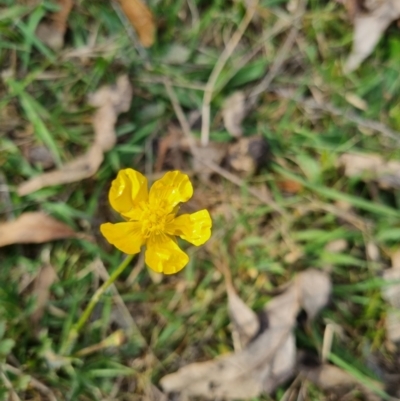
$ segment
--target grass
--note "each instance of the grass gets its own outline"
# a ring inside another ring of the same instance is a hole
[[[168,77],[185,112],[202,109],[203,88],[226,43],[242,19],[245,11],[241,2],[208,1],[149,1],[158,23],[157,43],[148,50],[134,48],[131,28],[122,22],[109,1],[78,0],[70,16],[64,51],[54,52],[32,34],[43,16],[56,7],[52,2],[1,1],[0,19],[0,63],[3,77],[0,87],[0,161],[2,177],[0,212],[2,220],[14,218],[26,211],[42,209],[76,229],[95,236],[95,243],[80,238],[39,245],[15,245],[0,249],[0,399],[6,400],[11,386],[22,400],[48,399],[41,388],[28,386],[30,376],[53,391],[59,400],[140,400],[151,382],[189,362],[206,360],[232,350],[223,276],[216,267],[219,259],[229,266],[238,292],[249,305],[259,310],[270,298],[269,291],[288,281],[297,272],[314,265],[323,270],[330,264],[334,287],[332,303],[313,324],[312,334],[298,334],[298,345],[317,354],[321,349],[325,322],[334,322],[345,334],[334,339],[331,361],[365,379],[378,377],[368,362],[373,354],[389,363],[396,357],[387,347],[384,323],[388,307],[379,294],[383,283],[376,277],[379,270],[390,264],[389,257],[400,240],[399,193],[380,190],[372,183],[346,178],[337,166],[337,158],[347,150],[378,153],[389,159],[399,159],[400,152],[396,143],[378,133],[362,130],[344,117],[305,110],[300,103],[268,91],[262,94],[256,108],[244,122],[245,135],[262,134],[271,146],[271,164],[249,180],[259,186],[267,184],[275,200],[285,213],[285,219],[248,193],[246,187],[238,188],[218,177],[206,185],[194,177],[196,193],[191,208],[208,207],[214,219],[214,236],[209,248],[188,249],[192,259],[182,274],[156,279],[136,261],[115,285],[123,303],[141,332],[131,331],[112,292],[105,294],[75,346],[75,352],[99,343],[122,328],[127,333],[123,342],[111,336],[112,346],[86,355],[68,358],[58,355],[71,328],[99,284],[99,272],[91,267],[94,259],[100,257],[110,273],[120,264],[122,256],[99,235],[99,224],[117,219],[107,203],[107,190],[118,169],[130,166],[143,171],[153,165],[157,154],[152,151],[155,139],[166,135],[166,129],[176,117],[161,79]],[[344,110],[354,109],[345,98],[348,93],[361,97],[368,105],[366,112],[356,112],[400,131],[398,94],[400,89],[398,70],[400,40],[391,30],[357,72],[345,77],[340,69],[350,48],[352,30],[343,8],[335,2],[309,1],[296,42],[272,86],[293,89],[299,95],[318,95]],[[42,172],[41,164],[31,165],[23,150],[37,144],[46,147],[58,165],[85,151],[92,139],[90,120],[93,111],[87,106],[86,95],[101,85],[113,82],[119,73],[128,73],[135,87],[131,110],[118,118],[118,145],[108,153],[97,175],[83,182],[47,188],[21,198],[16,193],[17,184]],[[288,31],[266,35],[286,11],[286,2],[261,0],[262,13],[254,20],[219,76],[212,105],[211,140],[230,141],[221,123],[220,109],[225,98],[236,89],[248,90],[265,76]],[[29,285],[47,261],[55,268],[59,279],[52,285],[50,301],[39,326],[33,331],[30,321],[36,302]],[[346,239],[347,249],[336,255],[326,250],[326,245],[336,239]],[[281,191],[279,181],[293,180],[303,188],[290,196]],[[383,256],[378,265],[367,258],[366,247],[372,240]],[[84,57],[72,56],[70,50],[85,46],[93,40],[95,44]],[[319,389],[309,386],[308,400],[327,400]],[[263,396],[259,400],[280,399],[287,386],[281,387],[274,396]],[[189,10],[188,2],[196,7],[198,16]],[[128,280],[133,268],[136,279]]]

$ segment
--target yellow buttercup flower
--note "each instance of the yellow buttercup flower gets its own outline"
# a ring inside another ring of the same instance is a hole
[[[101,225],[100,230],[108,241],[124,253],[131,254],[139,253],[142,246],[146,244],[145,261],[150,268],[159,273],[172,274],[181,270],[189,261],[189,256],[178,247],[175,235],[197,246],[204,244],[210,238],[212,222],[208,210],[202,210],[195,213],[176,216],[180,203],[188,201],[193,196],[193,188],[188,176],[178,171],[172,171],[167,173],[153,184],[149,192],[146,177],[132,169],[128,168],[120,171],[112,184],[109,194],[109,200],[112,207],[128,221],[115,224],[107,223]]]

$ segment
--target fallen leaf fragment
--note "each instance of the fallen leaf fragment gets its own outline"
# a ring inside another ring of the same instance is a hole
[[[45,187],[68,183],[79,181],[92,176],[99,168],[103,160],[103,152],[99,145],[96,142],[89,150],[87,153],[64,165],[61,169],[42,174],[23,183],[18,187],[17,191],[20,196],[23,196]]]
[[[117,120],[118,115],[129,110],[133,91],[127,75],[122,75],[117,80],[115,85],[107,85],[100,88],[94,93],[89,96],[89,104],[98,108],[92,119],[95,135],[95,144],[98,144],[104,152],[112,149],[116,142],[115,124]]]
[[[167,395],[162,392],[155,386],[151,384],[149,384],[146,388],[144,401],[168,401],[168,399]]]
[[[241,138],[229,147],[227,160],[231,168],[245,176],[249,176],[255,174],[260,168],[268,163],[270,154],[269,149],[269,145],[265,138],[257,135],[255,136]]]
[[[184,396],[202,396],[208,399],[222,398],[227,399],[235,399],[256,397],[263,393],[270,393],[293,374],[296,360],[296,349],[293,331],[299,311],[304,308],[311,319],[325,305],[329,298],[331,290],[331,283],[329,277],[325,273],[311,269],[297,275],[285,291],[267,304],[264,311],[268,327],[249,342],[245,348],[238,352],[222,356],[210,361],[190,364],[180,369],[175,373],[163,377],[160,382],[163,389],[167,392],[179,392]],[[230,292],[230,309],[236,305],[234,322],[241,332],[246,333],[244,340],[248,339],[250,334],[257,328],[252,313]],[[243,317],[238,316],[239,310],[243,312]]]
[[[48,149],[48,148],[42,145],[38,145],[31,147],[26,147],[24,152],[28,161],[32,164],[38,164],[41,168],[46,169],[54,167],[55,163],[52,153]]]
[[[325,245],[324,250],[328,252],[335,253],[340,253],[344,251],[348,248],[348,242],[344,239],[337,239],[332,241],[331,241]]]
[[[383,278],[387,281],[388,285],[384,286],[381,291],[383,299],[385,299],[392,308],[388,310],[385,322],[387,335],[388,340],[394,343],[400,343],[400,264],[399,260],[400,256],[400,249],[392,255],[392,268],[388,269],[383,272]]]
[[[228,297],[228,312],[234,328],[234,340],[235,350],[237,351],[245,347],[257,333],[260,327],[259,319],[254,311],[246,305],[236,292],[232,286],[228,285],[227,289]],[[235,345],[235,337],[237,337],[239,344]]]
[[[154,169],[156,173],[162,171],[164,163],[167,161],[167,156],[169,151],[171,154],[171,169],[180,170],[182,169],[181,163],[182,155],[180,151],[180,142],[182,138],[182,133],[180,129],[172,125],[168,126],[168,131],[167,135],[161,138],[158,143],[157,156],[155,165]]]
[[[348,14],[350,21],[354,22],[355,17],[362,9],[361,5],[362,1],[360,0],[336,0],[338,3],[343,4]]]
[[[86,153],[67,163],[60,169],[45,173],[31,179],[21,184],[17,190],[19,195],[23,196],[45,187],[79,181],[92,176],[96,173],[104,158],[104,153],[112,149],[116,142],[116,138],[115,125],[117,120],[118,114],[129,110],[132,94],[132,88],[126,75],[118,77],[116,85],[108,85],[101,88],[89,97],[89,103],[93,106],[98,108],[92,119],[93,126],[95,135],[94,142]]]
[[[300,374],[302,378],[308,380],[321,389],[327,391],[341,392],[343,395],[349,391],[357,389],[363,393],[366,401],[378,401],[382,398],[375,394],[367,387],[361,383],[353,376],[341,369],[333,365],[324,364],[316,367],[302,367],[300,370]],[[369,382],[378,390],[384,390],[383,385],[372,380]]]
[[[72,9],[74,1],[72,0],[58,0],[58,5],[60,6],[60,10],[57,12],[52,14],[47,22],[41,22],[36,30],[36,34],[39,39],[47,45],[54,50],[59,50],[63,47],[64,43],[64,39],[65,33],[67,29],[67,20],[70,13]]]
[[[313,269],[309,269],[297,275],[295,279],[295,284],[300,288],[299,295],[300,297],[299,302],[310,320],[314,319],[321,309],[326,306],[329,301],[332,288],[331,282],[328,275],[326,273]]]
[[[396,161],[385,161],[380,155],[374,154],[366,154],[346,153],[341,155],[338,161],[340,165],[344,167],[344,172],[347,177],[355,177],[360,176],[365,179],[376,180],[380,187],[386,189],[391,188],[400,189],[400,162]]]
[[[347,74],[357,69],[362,62],[371,54],[382,35],[391,23],[400,17],[400,0],[385,0],[378,2],[368,2],[373,4],[375,8],[365,11],[358,11],[355,16],[354,21],[354,28],[353,49],[346,62],[344,70]]]
[[[353,105],[354,107],[359,109],[365,111],[368,109],[368,105],[366,101],[360,97],[355,94],[355,93],[348,92],[345,94],[345,98],[349,104]]]
[[[238,137],[242,136],[243,132],[241,124],[246,115],[245,98],[245,94],[241,91],[235,92],[225,100],[222,110],[222,115],[225,127],[230,134],[234,137]]]
[[[193,160],[193,169],[199,176],[203,181],[208,181],[210,177],[214,172],[214,170],[207,166],[207,164],[201,161],[214,163],[219,164],[225,159],[227,152],[227,143],[219,143],[209,142],[207,146],[198,146],[196,149],[196,156]]]
[[[295,194],[301,191],[303,188],[302,184],[294,180],[286,179],[285,180],[277,181],[277,185],[281,190],[282,191],[289,194]]]
[[[67,225],[49,216],[42,212],[28,212],[23,214],[14,221],[0,223],[0,247],[13,244],[30,243],[42,243],[54,240],[76,237],[78,234]]]
[[[50,295],[50,288],[52,284],[56,281],[57,275],[54,269],[50,264],[47,264],[43,267],[42,267],[39,273],[36,277],[34,281],[32,294],[36,296],[36,305],[34,313],[31,316],[31,320],[34,325],[37,325],[43,314]]]
[[[153,15],[149,8],[140,0],[119,0],[122,9],[125,14],[135,29],[139,37],[141,44],[145,47],[150,47],[154,43],[155,37],[156,28]]]
[[[391,254],[391,260],[392,268],[400,270],[400,249],[398,250],[397,250]]]

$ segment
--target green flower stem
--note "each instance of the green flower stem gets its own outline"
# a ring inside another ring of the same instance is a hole
[[[115,281],[130,263],[135,255],[128,255],[103,284],[97,290],[93,295],[90,301],[83,312],[77,323],[74,324],[68,334],[67,340],[62,348],[60,353],[64,355],[70,354],[80,331],[90,316],[94,308],[97,304],[102,296],[105,292]]]

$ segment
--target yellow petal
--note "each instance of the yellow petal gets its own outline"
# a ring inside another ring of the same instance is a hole
[[[149,199],[150,204],[164,208],[168,213],[172,211],[175,206],[182,202],[188,201],[193,196],[193,188],[188,176],[178,171],[172,171],[167,173],[153,184],[150,190]]]
[[[123,252],[127,254],[132,254],[139,253],[142,245],[144,244],[145,240],[142,234],[142,227],[141,223],[135,222],[125,222],[116,224],[106,223],[101,225],[100,230],[103,235],[107,240],[110,243]]]
[[[167,234],[179,236],[183,239],[197,246],[204,244],[211,236],[211,231],[212,221],[209,212],[206,210],[202,210],[195,213],[182,215],[176,218],[170,223],[168,223],[165,229]]]
[[[118,212],[124,215],[131,211],[129,218],[133,219],[135,217],[133,212],[140,202],[144,202],[148,201],[148,186],[146,177],[140,173],[132,169],[128,168],[129,169],[120,170],[116,178],[113,182],[109,194],[109,201],[112,207]]]
[[[173,274],[178,272],[188,263],[189,259],[188,255],[180,249],[176,242],[170,237],[164,234],[154,235],[150,237],[146,244],[147,248],[145,254],[145,262],[151,269],[159,273],[169,274]]]

